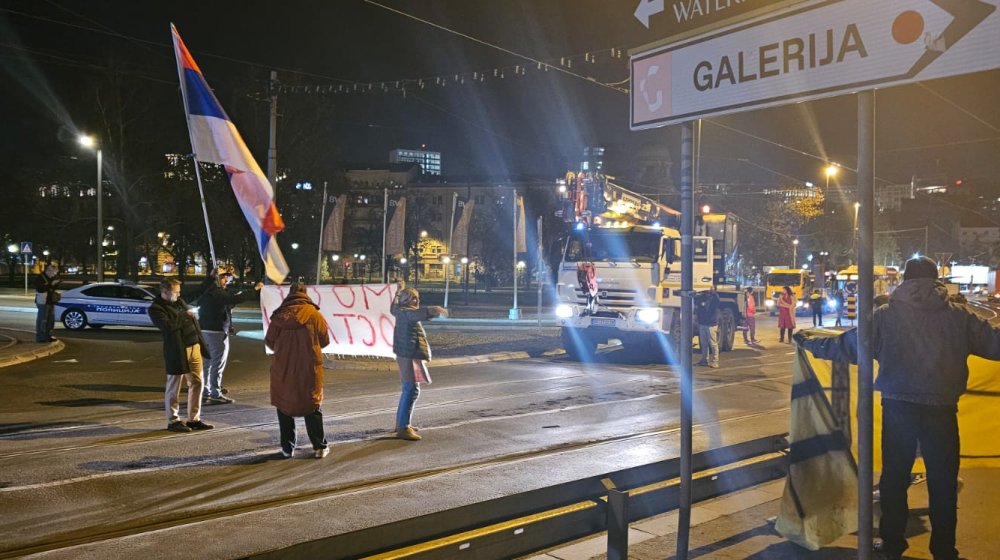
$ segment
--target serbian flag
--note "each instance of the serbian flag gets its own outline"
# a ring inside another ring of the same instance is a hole
[[[284,223],[275,205],[272,187],[251,154],[241,136],[221,106],[172,23],[171,29],[185,111],[195,160],[222,165],[228,174],[236,198],[253,232],[268,278],[279,284],[288,276],[289,269],[277,243],[276,234],[284,229]]]

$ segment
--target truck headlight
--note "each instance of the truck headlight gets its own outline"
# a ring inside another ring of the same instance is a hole
[[[562,304],[557,306],[555,312],[557,317],[562,318],[569,318],[573,316],[574,312],[572,307],[566,304]]]
[[[776,302],[772,299],[766,299],[765,302],[765,307],[769,308],[774,307],[775,303]]]
[[[659,323],[661,316],[661,310],[658,308],[642,308],[637,311],[636,316],[637,320],[642,323],[650,324]]]
[[[796,306],[797,308],[801,308],[805,306],[805,303],[801,300],[797,302]]]
[[[834,299],[827,299],[827,304],[830,308],[834,308],[834,310],[837,306],[837,301]]]

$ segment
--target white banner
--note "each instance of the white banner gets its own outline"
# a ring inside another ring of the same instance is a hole
[[[323,353],[353,356],[384,357],[394,358],[392,343],[395,320],[390,311],[391,303],[398,289],[397,284],[358,284],[354,285],[306,285],[308,295],[320,308],[320,312],[328,323],[331,343],[323,349]],[[265,334],[269,326],[271,314],[278,308],[288,293],[289,285],[267,285],[261,291],[261,308]]]

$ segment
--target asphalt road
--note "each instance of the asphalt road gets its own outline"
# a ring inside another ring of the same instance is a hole
[[[331,456],[318,461],[305,448],[291,461],[277,459],[277,420],[268,398],[267,361],[259,341],[235,337],[225,382],[237,404],[204,407],[203,418],[217,429],[181,435],[165,431],[161,342],[155,330],[110,327],[79,332],[57,331],[67,348],[55,356],[0,371],[0,466],[0,558],[35,552],[47,557],[83,557],[116,554],[187,557],[183,548],[164,548],[163,539],[198,542],[201,557],[235,557],[575,479],[677,456],[679,382],[673,368],[647,363],[618,349],[603,355],[598,363],[582,365],[560,357],[433,368],[434,383],[423,390],[414,419],[426,439],[413,444],[391,438],[399,381],[393,372],[348,369],[328,371],[324,409]],[[764,350],[739,349],[724,355],[722,369],[697,368],[696,446],[702,449],[783,432],[787,426],[791,347],[774,343]],[[0,313],[0,325],[30,329],[31,314]],[[300,425],[300,444],[309,444]]]

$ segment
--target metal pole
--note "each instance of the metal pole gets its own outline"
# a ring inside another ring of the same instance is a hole
[[[540,215],[537,220],[537,251],[536,264],[537,274],[536,278],[537,282],[537,300],[536,304],[537,320],[539,328],[541,327],[542,313],[542,283],[544,272],[543,248],[542,235],[543,219]]]
[[[102,189],[102,150],[98,147],[97,153],[97,237],[95,241],[97,248],[97,282],[104,282],[103,259],[103,223],[102,204],[103,200]]]
[[[28,253],[22,252],[22,262],[24,270],[24,287],[25,295],[29,294],[28,293],[28,261],[29,257]],[[44,275],[44,269],[43,272]]]
[[[321,268],[323,249],[323,238],[324,222],[326,213],[327,193],[327,181],[324,181],[323,186],[323,201],[321,211],[319,226],[319,236],[317,256],[316,275],[316,283],[318,286],[321,282]],[[331,278],[333,275],[332,270],[331,272]]]
[[[447,309],[448,305],[450,286],[450,279],[449,268],[453,266],[451,261],[454,223],[455,212],[457,205],[457,192],[453,192],[452,208],[451,210],[449,226],[449,233],[447,251],[449,262],[445,264],[445,278],[446,282],[443,308]]]
[[[681,125],[681,251],[682,255],[681,276],[680,340],[681,422],[680,486],[678,500],[678,531],[676,545],[676,560],[686,560],[688,556],[692,495],[691,489],[692,473],[692,429],[693,389],[692,357],[693,267],[693,241],[694,219],[693,213],[694,137],[693,123],[687,122]]]
[[[269,141],[267,171],[269,180],[273,188],[275,200],[277,195],[276,180],[276,166],[277,158],[276,141],[277,109],[277,103],[278,99],[277,92],[277,72],[272,70],[270,73],[270,94]]]
[[[383,232],[382,241],[381,262],[382,282],[383,284],[388,283],[387,270],[386,261],[387,263],[386,248],[387,222],[388,208],[388,188],[384,188],[383,217]]]
[[[196,177],[206,229],[206,232],[210,250],[211,264],[213,267],[217,265],[217,263],[207,211],[206,201],[204,196],[204,192],[200,175],[200,167],[196,158],[192,154],[192,160],[195,171]]]
[[[928,230],[927,226],[924,226],[924,255],[926,256],[928,253]]]
[[[509,319],[519,319],[520,315],[517,304],[517,231],[518,213],[517,194],[516,189],[513,189],[513,245],[512,243],[513,253],[513,306],[509,314]]]
[[[869,90],[858,93],[858,191],[859,195],[858,220],[858,281],[859,285],[858,318],[858,397],[857,401],[858,447],[858,559],[870,560],[872,552],[873,516],[873,383],[874,372],[873,359],[873,334],[874,260],[873,256],[874,222],[874,149],[875,131],[874,127],[875,109],[874,91]]]

